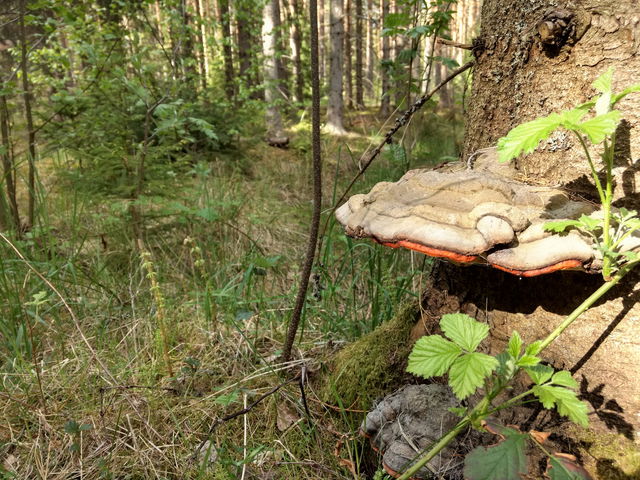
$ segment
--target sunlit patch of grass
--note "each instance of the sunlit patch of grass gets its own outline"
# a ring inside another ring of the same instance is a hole
[[[293,136],[290,150],[273,149],[254,137],[241,140],[242,147],[184,167],[177,176],[157,183],[137,201],[145,227],[145,243],[151,254],[158,284],[164,298],[168,353],[175,370],[173,378],[167,377],[161,349],[157,349],[157,306],[135,245],[127,199],[75,188],[69,176],[54,176],[55,168],[74,169],[74,159],[63,155],[51,164],[41,190],[42,205],[36,230],[15,243],[35,268],[57,287],[77,316],[82,334],[92,347],[90,351],[60,301],[3,242],[0,246],[0,294],[3,298],[0,322],[2,377],[0,401],[6,420],[0,433],[3,468],[18,478],[239,478],[243,468],[250,474],[294,479],[353,478],[350,468],[362,472],[361,443],[355,436],[361,413],[340,414],[342,399],[336,396],[328,406],[308,384],[306,393],[313,420],[308,424],[297,385],[290,384],[243,416],[222,424],[211,438],[218,461],[205,464],[194,453],[216,419],[243,408],[282,381],[299,373],[303,362],[316,377],[339,345],[369,332],[392,317],[400,303],[416,295],[429,267],[424,258],[345,237],[330,211],[359,167],[360,154],[379,137],[379,123],[373,111],[355,113],[350,120],[359,136],[324,138],[325,168],[323,223],[328,220],[296,349],[302,359],[283,365],[278,359],[297,284],[310,219],[310,153],[307,118],[290,130]],[[397,179],[409,165],[417,165],[416,148],[406,150],[406,161],[385,152],[356,185],[352,193],[366,191],[377,181]],[[284,402],[297,419],[282,432],[278,427],[278,408]],[[37,311],[27,303],[44,290],[47,300]],[[40,368],[44,399],[40,398],[34,358]],[[27,325],[33,326],[33,342],[29,339]]]

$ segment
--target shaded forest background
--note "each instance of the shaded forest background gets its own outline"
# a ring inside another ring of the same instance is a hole
[[[358,401],[347,405],[331,386],[323,391],[309,383],[307,394],[314,421],[307,425],[296,384],[287,385],[248,415],[220,425],[209,440],[209,426],[218,418],[245,406],[305,366],[312,379],[321,377],[327,361],[347,342],[360,337],[391,317],[403,302],[419,296],[431,263],[426,258],[347,239],[335,225],[329,211],[360,168],[360,160],[402,111],[467,59],[479,12],[479,0],[319,0],[320,72],[323,95],[325,187],[322,242],[293,362],[279,361],[298,276],[310,213],[310,89],[308,1],[298,0],[220,0],[96,1],[7,0],[0,7],[0,154],[2,162],[0,197],[0,356],[2,382],[0,402],[6,420],[0,427],[1,478],[362,478],[376,474],[376,465],[363,459],[364,443],[356,434],[363,413],[372,399],[366,385],[356,386]],[[382,180],[395,180],[410,168],[458,159],[463,133],[462,118],[468,78],[449,83],[409,124],[355,187],[361,191]]]

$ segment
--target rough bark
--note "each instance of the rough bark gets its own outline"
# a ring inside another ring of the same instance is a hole
[[[198,59],[199,73],[202,89],[206,90],[207,86],[208,68],[207,47],[206,30],[204,26],[201,3],[201,0],[194,0],[194,6],[197,19],[198,54]]]
[[[615,67],[614,88],[619,89],[637,83],[640,76],[640,18],[635,0],[558,2],[556,9],[562,8],[573,13],[572,28],[566,42],[555,48],[544,47],[535,28],[548,12],[548,3],[540,0],[514,0],[507,3],[496,0],[485,0],[482,9],[481,52],[478,57],[467,121],[467,131],[463,155],[465,159],[479,149],[493,145],[514,126],[537,117],[572,107],[596,94],[590,84],[611,66]],[[640,383],[637,378],[640,361],[640,341],[637,334],[637,320],[640,316],[638,274],[633,274],[604,300],[591,309],[543,354],[556,367],[570,369],[581,385],[581,395],[596,411],[591,417],[596,428],[609,429],[631,438],[640,426]],[[441,286],[456,303],[451,309],[469,310],[492,324],[490,349],[494,352],[501,348],[512,330],[517,329],[529,342],[542,337],[556,326],[562,317],[602,283],[601,277],[582,274],[556,274],[528,280],[474,268],[465,269],[446,267],[440,271]],[[588,166],[573,138],[560,132],[532,154],[518,160],[517,167],[526,179],[535,184],[559,185],[583,197],[593,198],[594,189],[588,177]],[[640,123],[640,95],[634,95],[618,104],[626,121],[619,133],[617,204],[637,208],[640,197],[636,187],[640,161],[640,136],[633,131]]]
[[[329,102],[327,112],[327,118],[326,129],[330,132],[336,134],[342,134],[346,133],[343,123],[343,56],[344,34],[343,18],[344,14],[344,0],[331,0],[330,25],[331,50],[330,55],[330,73]]]

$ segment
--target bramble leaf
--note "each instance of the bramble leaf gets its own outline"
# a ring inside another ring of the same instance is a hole
[[[465,457],[464,478],[470,480],[521,480],[523,475],[528,474],[527,462],[525,454],[525,449],[528,439],[528,435],[513,429],[504,427],[500,432],[505,438],[497,444],[489,447],[477,447]]]
[[[447,314],[441,318],[440,325],[445,335],[457,345],[468,352],[473,352],[483,340],[487,337],[489,330],[489,326],[476,320],[465,314],[459,313]]]
[[[546,475],[552,480],[592,480],[591,475],[581,466],[577,463],[574,456],[562,454],[554,454],[549,457]]]
[[[501,378],[506,379],[510,379],[516,370],[516,362],[514,358],[507,352],[502,352],[496,356],[498,362],[498,366],[496,369],[496,374]]]
[[[545,408],[551,409],[555,405],[557,410],[560,415],[565,416],[574,422],[584,427],[588,426],[587,405],[579,400],[573,391],[563,387],[547,385],[539,385],[532,388],[533,392],[538,398]]]
[[[538,340],[528,345],[525,349],[525,355],[537,355],[541,350],[541,344],[542,342]]]
[[[627,88],[621,92],[612,96],[611,104],[612,108],[617,102],[621,100],[629,94],[632,93],[636,92],[640,92],[640,84],[636,84]]]
[[[551,380],[552,384],[566,387],[574,389],[578,388],[578,384],[572,377],[570,372],[566,371],[557,371],[553,376]]]
[[[545,231],[549,231],[557,233],[562,233],[570,227],[576,227],[580,225],[580,222],[576,220],[559,220],[555,221],[547,222],[543,225]]]
[[[449,373],[449,384],[457,397],[462,400],[475,392],[477,388],[483,385],[485,379],[498,365],[498,360],[491,356],[481,353],[476,352],[466,354],[456,359],[451,366]]]
[[[594,88],[602,93],[611,92],[612,90],[612,84],[614,69],[611,67],[591,84]]]
[[[523,343],[522,339],[517,331],[513,331],[512,335],[509,341],[507,349],[508,352],[513,358],[518,359],[520,355]]]
[[[513,128],[506,136],[499,139],[497,145],[497,149],[499,156],[499,161],[503,162],[507,162],[523,153],[531,153],[538,146],[539,142],[545,139],[557,128],[562,124],[563,119],[558,113],[554,113],[548,116],[536,119]]]
[[[592,143],[595,144],[601,143],[606,137],[614,133],[621,119],[621,112],[614,110],[590,119],[576,125],[577,130],[587,135]]]
[[[532,367],[537,365],[540,363],[541,359],[535,356],[531,355],[524,355],[517,361],[517,365],[520,367]]]
[[[408,359],[407,372],[427,378],[444,375],[462,352],[460,347],[438,335],[433,335],[420,338],[416,343]]]
[[[536,385],[540,385],[548,381],[552,376],[554,371],[553,368],[545,365],[535,365],[537,366],[527,367],[525,369],[531,379]]]

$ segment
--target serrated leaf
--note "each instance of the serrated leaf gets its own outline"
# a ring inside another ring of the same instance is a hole
[[[592,83],[593,88],[594,88],[602,93],[611,92],[612,90],[612,84],[614,69],[611,67],[599,77]]]
[[[444,375],[462,352],[460,347],[438,335],[432,335],[420,338],[416,343],[408,359],[407,372],[427,378]]]
[[[455,360],[451,366],[449,373],[449,384],[457,398],[462,400],[475,392],[477,388],[483,385],[485,378],[498,366],[498,362],[494,357],[481,353],[476,352],[463,355]]]
[[[565,416],[574,422],[584,427],[588,426],[587,405],[579,400],[573,391],[563,387],[547,385],[538,385],[533,388],[533,392],[538,398],[545,408],[551,409],[554,405],[560,415]]]
[[[516,370],[516,361],[508,352],[502,352],[496,356],[498,362],[498,366],[496,370],[496,374],[500,377],[504,379],[510,379]]]
[[[577,130],[587,135],[592,143],[595,144],[601,143],[607,137],[614,133],[621,118],[621,113],[615,110],[595,117],[576,125]]]
[[[532,367],[526,367],[525,369],[531,379],[536,385],[540,385],[548,381],[552,376],[554,372],[553,368],[545,365],[537,365]]]
[[[535,366],[539,364],[541,360],[540,358],[532,355],[524,355],[517,361],[517,365],[520,367],[531,367]]]
[[[445,335],[460,347],[469,352],[475,351],[479,344],[487,337],[489,330],[489,326],[476,320],[465,314],[459,313],[447,314],[441,318],[440,325]]]
[[[613,95],[612,99],[611,104],[612,107],[616,105],[617,102],[621,100],[629,94],[632,93],[636,92],[640,92],[640,84],[636,84],[627,88],[621,92],[617,94]]]
[[[557,128],[561,125],[563,120],[560,115],[555,113],[545,117],[539,118],[529,122],[520,125],[511,130],[506,136],[499,139],[497,143],[497,148],[500,162],[507,162],[523,153],[530,153],[538,146],[539,142],[545,139]]]
[[[468,409],[464,407],[449,407],[447,410],[455,415],[460,417],[464,417],[467,413]]]
[[[574,389],[578,388],[578,383],[572,377],[570,372],[566,371],[557,371],[553,376],[551,380],[551,384],[562,386],[569,388]]]
[[[526,347],[525,348],[525,354],[528,355],[537,355],[541,350],[541,344],[542,342],[538,340],[530,344]]]
[[[510,429],[504,429],[502,433],[506,438],[494,446],[486,447],[477,447],[465,457],[464,478],[468,480],[521,480],[523,476],[528,474],[527,461],[525,454],[525,449],[529,435]]]
[[[507,351],[513,358],[518,359],[520,355],[523,343],[522,339],[517,331],[513,331],[510,339],[508,344]]]
[[[585,105],[581,105],[576,108],[571,110],[565,111],[560,113],[560,123],[568,128],[573,128],[573,126],[580,122],[584,116],[588,113],[590,107]]]
[[[548,460],[548,466],[546,474],[551,480],[592,480],[592,478],[588,472],[581,466],[577,463],[575,457],[569,455],[559,454],[552,454]]]
[[[547,222],[543,225],[544,230],[553,232],[557,233],[561,233],[565,231],[569,228],[579,226],[580,222],[576,220],[559,220],[555,221]]]

